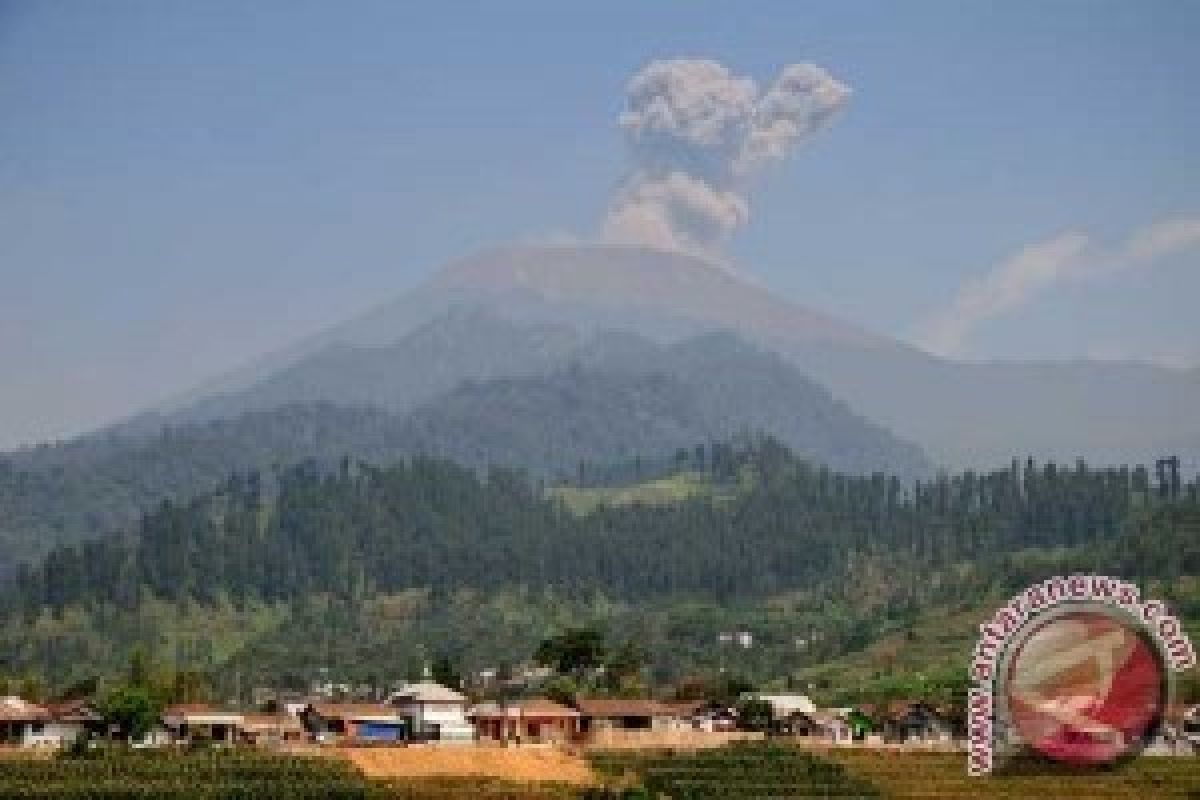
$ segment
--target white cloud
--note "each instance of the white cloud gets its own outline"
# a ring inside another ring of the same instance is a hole
[[[1146,265],[1162,257],[1200,245],[1200,218],[1189,218],[1182,217],[1161,221],[1147,226],[1134,233],[1125,244],[1122,250],[1120,261],[1136,266]]]
[[[1151,267],[1162,258],[1200,246],[1200,218],[1177,218],[1155,222],[1137,230],[1116,248],[1108,250],[1095,246],[1089,236],[1081,232],[1067,232],[1028,246],[995,266],[982,277],[968,281],[948,306],[934,314],[920,325],[916,337],[919,344],[935,353],[948,356],[961,355],[967,350],[970,337],[977,327],[991,320],[1017,310],[1037,296],[1059,285],[1089,281],[1101,276],[1134,269]]]
[[[712,254],[749,219],[748,195],[752,178],[768,166],[785,158],[794,148],[824,126],[846,104],[851,90],[814,64],[787,65],[773,84],[761,93],[754,79],[735,75],[714,60],[677,59],[651,62],[629,81],[626,108],[618,120],[627,137],[632,163],[630,173],[615,195],[603,227],[605,240]]]

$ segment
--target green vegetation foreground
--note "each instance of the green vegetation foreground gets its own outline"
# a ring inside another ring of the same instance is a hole
[[[1187,587],[1200,570],[1200,488],[1193,482],[1160,500],[1145,470],[1014,463],[990,473],[968,472],[905,486],[897,477],[843,475],[813,465],[769,439],[680,450],[665,470],[690,477],[689,490],[665,503],[575,502],[567,491],[547,492],[520,473],[496,468],[484,475],[444,461],[417,459],[379,468],[345,462],[335,471],[302,464],[270,480],[234,475],[216,492],[185,503],[165,503],[128,533],[54,550],[41,565],[21,568],[0,586],[0,635],[8,646],[4,678],[36,678],[53,690],[117,673],[138,645],[161,664],[211,675],[227,697],[237,686],[306,686],[324,667],[348,682],[370,683],[421,668],[422,655],[449,654],[461,672],[511,665],[564,625],[592,624],[639,645],[650,656],[653,682],[662,686],[694,671],[718,671],[729,654],[715,645],[722,631],[752,630],[755,646],[737,654],[740,670],[761,683],[856,652],[889,635],[904,632],[932,610],[981,610],[1046,575],[1092,570],[1126,577],[1161,595],[1189,625],[1200,616],[1200,596]],[[969,645],[963,638],[944,663],[921,663],[920,674],[949,665],[961,673]],[[412,654],[411,664],[397,664],[397,654]]]
[[[208,751],[184,752],[101,750],[84,757],[0,758],[0,799],[131,800],[256,800],[269,798],[395,800],[447,800],[469,796],[481,800],[606,800],[742,798],[913,798],[926,797],[983,799],[1040,797],[1121,798],[1192,798],[1200,796],[1200,758],[1141,758],[1113,770],[1083,773],[1043,766],[985,778],[968,778],[961,754],[848,750],[809,752],[785,743],[745,743],[696,753],[646,752],[595,753],[591,758],[604,786],[580,789],[554,784],[519,784],[493,780],[452,777],[380,781],[365,778],[347,762],[332,757],[290,756],[251,751]]]

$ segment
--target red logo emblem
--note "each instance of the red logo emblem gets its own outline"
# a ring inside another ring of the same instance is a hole
[[[1135,754],[1144,746],[1160,722],[1167,698],[1167,670],[1157,648],[1133,622],[1101,606],[1064,610],[1030,626],[1027,633],[1015,642],[1004,673],[1003,692],[1012,729],[1027,746],[1052,759],[1077,764],[1104,764]]]

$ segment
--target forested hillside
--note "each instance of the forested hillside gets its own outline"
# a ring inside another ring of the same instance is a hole
[[[296,394],[310,400],[329,395],[302,393],[303,374],[325,388],[331,383],[315,377],[336,362],[346,373],[345,402],[376,400],[379,406],[291,405],[245,412],[227,419],[173,423],[149,432],[150,422],[0,457],[0,573],[18,561],[38,558],[56,543],[95,537],[129,526],[163,499],[181,500],[212,490],[232,472],[264,472],[311,458],[328,467],[345,457],[383,464],[418,453],[447,457],[471,466],[512,465],[549,479],[577,473],[579,463],[657,458],[678,448],[744,431],[770,433],[814,460],[854,473],[884,470],[912,477],[932,469],[920,449],[858,415],[778,357],[749,346],[729,334],[712,334],[666,347],[638,337],[599,334],[578,347],[574,339],[548,326],[525,328],[483,317],[453,317],[422,328],[396,347],[377,351],[346,349],[316,357],[288,373],[294,392],[279,390],[278,378],[237,402],[252,406]],[[509,370],[549,370],[537,374],[453,383],[474,362],[467,356],[490,337],[500,349],[515,348],[523,355],[502,361]],[[440,363],[437,353],[457,352],[465,336],[469,343],[452,363]],[[452,385],[404,414],[395,410]],[[567,362],[551,367],[567,348],[574,354]]]
[[[728,656],[713,645],[717,631],[748,625],[760,638],[755,650],[736,654],[741,669],[773,676],[858,649],[935,608],[976,608],[1044,575],[1090,568],[1181,587],[1180,577],[1200,575],[1196,483],[1169,502],[1154,499],[1145,471],[1024,463],[986,474],[966,473],[910,485],[882,474],[856,478],[811,465],[771,439],[678,452],[681,468],[703,472],[714,489],[667,504],[601,504],[584,514],[575,513],[517,472],[496,468],[483,475],[441,460],[419,458],[382,468],[345,462],[331,472],[310,464],[285,470],[276,481],[237,475],[211,495],[185,503],[165,502],[129,534],[55,549],[39,568],[23,568],[2,593],[3,632],[15,666],[42,672],[61,681],[121,660],[132,642],[144,642],[182,665],[206,668],[231,661],[265,680],[330,667],[363,677],[385,675],[435,652],[448,652],[466,668],[522,658],[539,638],[565,624],[589,618],[644,643],[659,675],[715,665]],[[1195,595],[1178,595],[1185,617],[1200,618]]]

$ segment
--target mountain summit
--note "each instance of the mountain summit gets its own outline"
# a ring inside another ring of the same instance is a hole
[[[312,356],[339,346],[387,347],[446,313],[481,309],[521,325],[551,326],[567,339],[597,331],[629,331],[664,344],[715,330],[732,330],[754,344],[782,355],[860,413],[924,447],[937,460],[949,466],[987,466],[1024,454],[1069,461],[1079,457],[1100,462],[1147,461],[1164,452],[1178,452],[1193,469],[1200,455],[1192,443],[1200,440],[1200,370],[1174,370],[1143,364],[1080,361],[1059,363],[973,363],[944,359],[785,299],[744,275],[701,258],[633,246],[605,245],[501,246],[452,262],[400,297],[200,389],[173,407],[177,411],[218,394],[249,388]],[[511,361],[527,361],[513,352]]]

